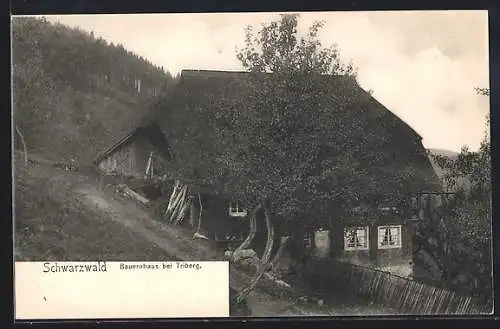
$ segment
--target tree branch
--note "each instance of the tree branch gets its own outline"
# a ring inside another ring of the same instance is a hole
[[[24,137],[17,125],[15,125],[15,129],[20,138],[23,147],[24,159],[24,163],[25,167],[27,167],[28,161],[28,157],[27,148]]]
[[[261,209],[262,205],[260,202],[254,209],[250,215],[250,222],[249,224],[250,228],[249,233],[244,241],[237,247],[233,253],[233,254],[249,247],[250,244],[253,240],[256,234],[257,228],[256,216],[257,212]]]
[[[196,233],[200,233],[199,232],[201,228],[201,224],[202,216],[203,207],[200,194],[198,191],[198,199],[200,207],[199,213],[199,217],[197,225]]]
[[[267,239],[265,248],[262,257],[262,263],[267,263],[269,260],[273,246],[274,242],[274,228],[269,215],[268,210],[266,206],[264,206],[264,210],[266,226],[267,230]]]
[[[290,239],[287,238],[283,241],[282,241],[272,261],[261,265],[256,273],[247,287],[243,288],[235,297],[235,304],[238,304],[242,302],[254,288],[265,273],[272,269],[278,262],[285,247]]]

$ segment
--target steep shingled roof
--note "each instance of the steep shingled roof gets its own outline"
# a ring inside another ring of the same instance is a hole
[[[103,151],[94,159],[93,164],[97,165],[104,159],[108,157],[114,153],[122,147],[133,141],[134,138],[141,135],[147,138],[151,145],[157,149],[157,150],[165,160],[171,160],[171,154],[169,148],[168,143],[158,125],[153,122],[147,125],[141,125],[133,129],[119,138],[107,148]]]
[[[196,167],[217,155],[224,143],[224,136],[218,136],[212,126],[214,122],[206,122],[199,119],[201,112],[217,114],[221,99],[229,99],[243,111],[249,86],[248,81],[252,74],[256,79],[264,78],[270,74],[239,72],[193,70],[183,70],[179,82],[167,97],[159,102],[145,119],[143,123],[154,122],[159,125],[169,141],[174,159],[173,165],[177,168]],[[405,165],[414,166],[420,173],[414,189],[439,190],[440,186],[431,165],[428,160],[421,142],[421,136],[406,123],[390,111],[363,89],[352,78],[324,76],[324,84],[330,86],[324,90],[333,90],[338,91],[338,96],[342,97],[346,93],[354,92],[359,94],[361,101],[350,113],[369,123],[369,127],[380,134],[388,136],[392,144],[400,144],[403,149],[402,154],[407,154],[413,158],[404,159]],[[200,180],[203,174],[199,173],[184,178]],[[400,170],[394,166],[393,170]]]
[[[181,75],[181,85],[189,87],[203,87],[197,90],[210,89],[216,89],[217,85],[240,82],[248,79],[251,74],[258,75],[265,75],[261,73],[252,73],[240,71],[225,71],[203,70],[182,70]],[[411,134],[415,138],[422,139],[422,137],[410,126],[368,93],[350,78],[340,76],[332,77],[325,76],[325,79],[329,79],[331,82],[338,83],[347,84],[368,96],[369,102],[373,115],[377,115],[381,117],[383,122],[388,125],[397,126],[405,131],[406,134]],[[245,93],[244,89],[239,91]]]

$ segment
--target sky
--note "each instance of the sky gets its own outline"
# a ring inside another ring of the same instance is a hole
[[[478,148],[486,129],[485,116],[489,110],[489,98],[475,94],[474,87],[489,87],[488,40],[488,17],[486,11],[381,11],[377,12],[314,12],[300,13],[299,33],[304,33],[313,22],[323,20],[325,24],[318,37],[324,46],[337,45],[343,60],[351,61],[357,66],[360,85],[365,89],[373,91],[373,96],[420,134],[425,147],[459,151],[463,145],[468,145],[472,151]],[[173,74],[185,69],[243,70],[235,55],[236,47],[243,47],[245,26],[252,25],[257,31],[262,24],[279,18],[279,13],[225,13],[207,14],[190,14],[75,15],[45,16],[48,20],[94,32],[95,36],[116,43],[162,67]]]

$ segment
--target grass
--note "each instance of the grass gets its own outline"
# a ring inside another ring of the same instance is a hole
[[[30,165],[24,169],[20,161],[16,161],[15,165],[14,237],[16,260],[33,261],[84,261],[99,260],[116,261],[125,260],[129,261],[170,260],[168,255],[161,249],[143,237],[132,232],[120,224],[112,221],[104,214],[81,203],[72,190],[75,185],[81,183],[87,183],[94,178],[75,173],[70,173],[44,165]]]
[[[44,164],[30,165],[25,169],[17,156],[15,163],[15,242],[16,260],[27,261],[93,261],[97,260],[118,261],[141,261],[174,260],[164,251],[142,236],[135,233],[124,226],[108,218],[106,214],[82,203],[73,190],[79,184],[91,184],[96,177],[79,173],[70,173]],[[377,314],[379,307],[348,303],[342,297],[340,301],[327,301],[326,307],[318,309],[317,305],[301,305],[302,308],[310,309],[310,315],[329,314],[330,309],[336,310],[331,314]],[[259,316],[259,305],[267,305],[264,313],[279,315],[283,310],[283,302],[272,296],[268,296],[275,302],[261,301],[257,295],[254,315]],[[232,315],[245,315],[241,310],[232,309]],[[269,285],[268,290],[277,289]],[[288,299],[292,296],[281,296]],[[262,284],[266,286],[265,279]]]

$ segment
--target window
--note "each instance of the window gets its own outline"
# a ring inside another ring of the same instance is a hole
[[[384,226],[378,227],[378,245],[379,249],[401,248],[401,225],[397,226]]]
[[[369,230],[368,227],[358,227],[356,228],[349,228],[345,230],[345,241],[344,250],[368,250],[368,234]]]
[[[313,238],[312,234],[308,233],[304,236],[304,245],[306,249],[311,249],[313,244]]]
[[[247,215],[247,211],[237,203],[230,203],[229,208],[229,215],[232,217],[244,217]]]

